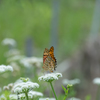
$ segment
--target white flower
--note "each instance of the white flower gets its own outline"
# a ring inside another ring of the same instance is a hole
[[[43,96],[44,95],[40,92],[33,91],[29,91],[28,95],[30,99],[31,98],[39,96]]]
[[[22,64],[26,67],[32,67],[34,65],[38,67],[40,67],[42,62],[42,58],[32,57],[27,57],[20,60],[21,65]]]
[[[95,84],[100,85],[100,78],[98,77],[94,79],[93,82]]]
[[[62,81],[64,85],[71,84],[73,85],[81,83],[80,82],[80,80],[79,79],[67,80],[69,79],[65,79]]]
[[[51,74],[47,74],[43,76],[40,76],[38,79],[39,81],[44,80],[42,81],[50,82],[54,80],[58,80],[59,77],[62,77],[62,74],[60,73],[49,73]]]
[[[22,100],[25,99],[25,94],[23,93],[21,94],[19,94],[18,97],[19,98]]]
[[[17,94],[19,95],[14,94],[10,94],[9,96],[10,100],[18,100],[19,97],[19,100],[21,100],[25,99],[25,94],[23,93],[21,94]]]
[[[10,100],[17,100],[17,98],[18,98],[16,94],[10,94],[9,96]]]
[[[39,85],[36,83],[32,83],[34,82],[26,81],[28,82],[23,82],[15,84],[13,88],[13,91],[16,93],[29,92],[27,91],[31,90],[35,88],[39,88]]]
[[[67,99],[69,100],[81,100],[81,99],[73,97],[71,98]]]
[[[54,98],[39,98],[39,100],[57,100]]]
[[[0,73],[2,73],[6,71],[13,71],[13,70],[12,66],[8,65],[7,66],[5,65],[0,65]]]
[[[10,62],[17,61],[23,58],[25,56],[17,55],[12,57],[11,57],[7,59],[7,62]]]
[[[13,87],[13,83],[11,83],[7,85],[9,86],[7,87],[12,88]]]
[[[9,90],[9,87],[8,86],[4,86],[3,89],[4,90]]]
[[[6,57],[13,56],[20,55],[20,51],[16,49],[12,49],[7,52],[5,54]]]
[[[3,93],[0,97],[0,100],[7,100],[5,96],[4,95]]]
[[[13,39],[9,38],[5,38],[2,42],[3,45],[7,45],[16,46],[16,41]]]
[[[19,73],[20,67],[17,62],[12,62],[9,64],[13,67],[14,71],[18,71]]]
[[[22,89],[20,87],[16,87],[14,90],[15,93],[22,93]]]

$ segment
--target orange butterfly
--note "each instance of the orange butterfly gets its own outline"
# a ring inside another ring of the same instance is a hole
[[[49,51],[46,47],[43,54],[43,67],[42,68],[47,71],[53,72],[57,66],[57,62],[54,56],[54,47],[52,46]]]

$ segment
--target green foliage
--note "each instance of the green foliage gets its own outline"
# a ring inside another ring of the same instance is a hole
[[[65,95],[63,99],[64,100],[68,97],[69,89],[73,86],[69,84],[67,86],[67,90],[63,85],[62,87],[65,93]]]
[[[85,100],[91,100],[91,95],[87,95],[85,98]]]
[[[23,77],[19,78],[24,82],[26,82],[30,79],[28,78],[21,78]]]

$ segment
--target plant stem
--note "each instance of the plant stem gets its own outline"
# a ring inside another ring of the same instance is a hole
[[[17,100],[19,100],[19,95],[18,97],[19,93],[17,93]]]
[[[26,100],[28,100],[28,96],[27,92],[25,92]]]
[[[63,100],[65,100],[67,97],[67,95],[66,95]]]
[[[56,99],[57,100],[58,100],[55,92],[51,81],[50,83],[51,87]]]

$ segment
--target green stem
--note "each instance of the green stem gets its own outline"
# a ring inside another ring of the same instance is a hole
[[[19,100],[19,95],[18,97],[19,93],[17,93],[17,100]]]
[[[27,92],[25,92],[26,100],[28,100],[28,96]]]
[[[55,92],[51,81],[50,83],[51,87],[56,99],[57,100],[58,100]]]
[[[63,100],[64,100],[68,97],[66,95]]]

